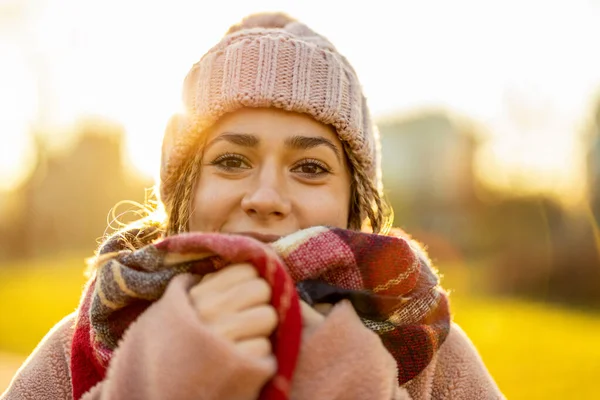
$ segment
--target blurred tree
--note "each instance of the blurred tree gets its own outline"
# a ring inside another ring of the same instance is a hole
[[[575,210],[566,210],[557,201],[542,197],[512,197],[490,206],[483,221],[488,230],[486,234],[491,238],[490,256],[492,260],[490,274],[487,280],[490,288],[497,293],[515,295],[568,304],[600,307],[600,262],[596,248],[593,229],[588,220]]]
[[[573,214],[563,227],[554,231],[552,247],[554,255],[552,273],[549,280],[549,288],[548,299],[572,304],[600,308],[600,259],[594,229],[595,221],[591,221],[586,215]]]
[[[395,211],[395,223],[425,243],[434,261],[464,262],[471,276],[477,270],[474,290],[521,296],[576,305],[600,306],[600,263],[594,234],[595,222],[581,216],[576,210],[566,209],[556,200],[543,196],[527,196],[509,192],[498,192],[484,186],[476,180],[473,169],[474,154],[479,144],[479,134],[474,124],[442,112],[428,112],[405,118],[391,118],[379,122],[382,139],[382,164],[386,192]],[[599,134],[595,134],[590,159],[590,197],[598,214],[600,210],[600,149]]]
[[[600,94],[594,105],[590,119],[583,140],[587,148],[587,177],[588,197],[589,205],[595,220],[596,224],[600,221]]]
[[[549,290],[548,283],[551,274],[553,253],[551,236],[553,232],[560,231],[562,227],[563,211],[554,201],[541,197],[531,197],[507,197],[492,205],[488,206],[480,227],[481,232],[488,237],[489,248],[487,249],[492,260],[489,281],[490,287],[494,292],[541,298],[545,298]]]

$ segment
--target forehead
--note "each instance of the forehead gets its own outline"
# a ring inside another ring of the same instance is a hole
[[[270,108],[244,108],[228,114],[221,118],[213,127],[208,134],[207,142],[224,132],[229,132],[249,134],[264,138],[270,141],[280,138],[284,140],[289,137],[296,135],[309,136],[320,136],[328,139],[341,147],[343,147],[333,127],[324,124],[309,116],[310,115]]]

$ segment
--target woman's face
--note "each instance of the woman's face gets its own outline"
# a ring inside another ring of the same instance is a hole
[[[224,117],[212,128],[203,151],[201,172],[195,188],[189,225],[189,231],[236,233],[283,236],[311,226],[324,225],[347,228],[350,197],[350,175],[345,159],[343,148],[333,129],[307,115],[272,109],[248,108],[239,110]]]

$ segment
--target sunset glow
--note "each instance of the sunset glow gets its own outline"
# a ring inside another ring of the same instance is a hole
[[[0,104],[0,110],[11,110],[11,112],[0,112],[0,126],[2,143],[0,147],[0,190],[10,189],[22,181],[29,172],[32,155],[31,150],[31,139],[29,135],[30,124],[35,114],[36,108],[36,94],[35,81],[31,72],[16,47],[0,42],[0,54],[10,55],[0,63]]]
[[[70,124],[85,114],[105,116],[122,124],[126,129],[128,154],[133,167],[146,174],[157,176],[162,131],[169,116],[179,107],[181,82],[190,66],[235,22],[248,13],[271,9],[287,11],[331,39],[357,68],[375,116],[430,106],[443,107],[471,118],[486,126],[489,139],[477,156],[478,175],[490,185],[510,189],[526,187],[534,191],[576,193],[582,187],[580,154],[575,139],[600,84],[600,57],[594,49],[600,31],[598,7],[585,2],[485,2],[401,2],[395,10],[390,3],[374,3],[370,9],[344,3],[345,17],[337,21],[331,17],[341,5],[335,2],[293,2],[260,1],[256,4],[223,2],[212,3],[209,11],[198,1],[172,1],[168,7],[146,3],[142,14],[135,2],[109,1],[105,2],[44,0],[22,14],[21,30],[0,31],[4,41],[0,71],[0,106],[4,111],[0,123],[3,146],[0,164],[1,190],[16,186],[25,174],[30,140],[26,134],[30,122],[47,126]],[[44,79],[44,85],[34,86],[37,79]]]

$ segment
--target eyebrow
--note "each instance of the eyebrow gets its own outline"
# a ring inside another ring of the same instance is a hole
[[[219,141],[226,141],[236,145],[239,145],[245,147],[256,147],[259,143],[259,139],[254,135],[229,132],[225,132],[220,135],[214,139],[206,146],[207,148]]]
[[[305,136],[296,135],[292,137],[285,140],[285,145],[293,149],[304,150],[314,148],[319,146],[324,145],[330,148],[335,154],[337,158],[341,161],[341,156],[339,148],[331,141],[323,137],[319,137]]]
[[[286,147],[298,150],[306,150],[323,145],[331,149],[335,154],[337,158],[341,161],[341,155],[339,147],[334,144],[331,140],[321,137],[295,135],[286,139],[284,143]],[[224,132],[209,143],[206,147],[207,148],[219,141],[226,141],[236,145],[253,148],[259,146],[260,140],[257,136],[250,134],[228,132]]]

